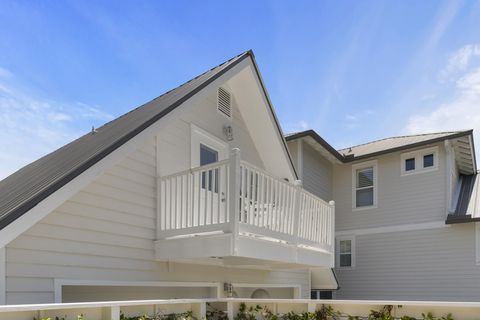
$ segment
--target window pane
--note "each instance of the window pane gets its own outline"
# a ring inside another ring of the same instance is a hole
[[[425,168],[429,167],[433,167],[434,165],[434,155],[432,154],[427,154],[429,155],[424,155],[423,160],[423,167]]]
[[[340,257],[340,267],[350,267],[351,265],[351,254],[341,254]]]
[[[369,186],[373,186],[373,168],[371,167],[369,168],[368,168],[357,170],[357,180],[356,184],[357,188],[367,187]]]
[[[200,144],[200,164],[201,166],[216,162],[218,161],[218,153],[217,151],[202,144]]]
[[[339,251],[341,254],[346,253],[351,253],[351,240],[340,240],[340,251]]]
[[[202,178],[201,185],[202,183],[202,188],[206,189],[210,191],[218,192],[218,179],[219,169],[211,169],[206,172],[202,172]],[[218,152],[200,143],[200,164],[201,166],[216,162],[218,161]],[[208,180],[208,187],[206,185]]]
[[[372,186],[371,188],[364,189],[356,191],[356,207],[370,206],[373,205],[374,190]]]
[[[332,291],[320,291],[320,299],[332,299]]]
[[[405,171],[410,171],[415,170],[415,158],[409,158],[411,159],[406,159],[405,162]]]

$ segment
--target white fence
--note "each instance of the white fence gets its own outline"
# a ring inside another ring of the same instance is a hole
[[[239,150],[235,149],[229,159],[159,178],[158,239],[217,231],[259,235],[298,245],[308,246],[333,251],[334,223],[334,202],[328,203],[302,189],[300,185],[277,178],[265,171],[241,160]]]
[[[371,301],[349,300],[312,300],[290,299],[275,300],[241,299],[178,299],[173,300],[120,301],[108,302],[75,303],[55,304],[20,305],[0,306],[0,319],[19,320],[31,320],[35,317],[36,319],[62,317],[66,316],[66,320],[76,320],[78,315],[83,315],[84,320],[120,320],[120,314],[131,316],[192,312],[194,317],[200,320],[205,318],[209,306],[226,313],[229,319],[233,320],[239,309],[241,303],[254,307],[258,305],[267,308],[276,314],[285,314],[291,311],[296,313],[313,312],[319,310],[324,306],[330,306],[335,310],[354,316],[366,317],[373,310],[380,310],[386,305],[393,306],[392,315],[397,319],[403,316],[408,315],[417,319],[423,319],[422,313],[426,314],[430,312],[437,317],[446,316],[450,312],[455,320],[471,320],[480,318],[480,302],[448,302],[408,301]],[[340,318],[346,319],[346,315]]]

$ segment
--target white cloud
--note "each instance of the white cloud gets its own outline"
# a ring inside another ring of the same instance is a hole
[[[445,131],[470,129],[474,129],[474,139],[478,144],[480,141],[480,68],[470,69],[457,78],[453,90],[453,94],[449,101],[442,104],[432,110],[411,116],[408,120],[404,130],[405,133],[410,134]]]
[[[459,72],[465,71],[467,69],[474,58],[480,58],[480,44],[470,44],[461,48],[455,52],[451,55],[447,64],[445,68],[441,70],[439,76],[441,81],[445,81]]]
[[[0,68],[0,180],[25,165],[47,153],[52,151],[88,131],[92,123],[111,120],[111,116],[93,107],[78,103],[65,104],[34,97],[19,89],[10,80],[14,75],[7,70]]]

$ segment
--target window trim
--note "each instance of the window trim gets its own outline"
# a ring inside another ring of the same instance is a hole
[[[372,209],[377,208],[378,204],[378,164],[377,160],[368,161],[352,165],[352,211],[359,211]],[[372,166],[373,170],[373,204],[369,206],[363,206],[357,207],[356,202],[356,193],[357,189],[356,185],[357,179],[356,171],[362,169],[367,168]]]
[[[413,151],[404,153],[401,154],[400,159],[400,166],[401,176],[406,176],[430,172],[438,170],[439,166],[439,158],[438,145],[433,147],[427,148]],[[423,157],[430,154],[433,154],[433,166],[429,167],[424,167],[424,161]],[[415,158],[415,169],[407,171],[406,168],[406,160],[410,159]]]
[[[346,270],[354,269],[356,264],[356,250],[355,235],[344,235],[346,236],[342,236],[336,237],[336,246],[335,250],[336,262],[336,267],[337,269]],[[340,266],[340,243],[341,241],[345,241],[347,240],[351,241],[351,266]]]
[[[198,149],[201,143],[202,144],[218,152],[218,162],[228,158],[228,143],[192,123],[190,125],[191,134],[190,143],[190,168],[200,167],[200,155]]]

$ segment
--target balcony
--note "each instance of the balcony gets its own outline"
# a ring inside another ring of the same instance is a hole
[[[157,241],[155,241],[156,259],[160,261],[176,261],[263,268],[334,267],[334,202],[328,203],[303,189],[298,181],[293,183],[274,177],[269,173],[242,160],[238,149],[233,149],[229,159],[158,178]]]

